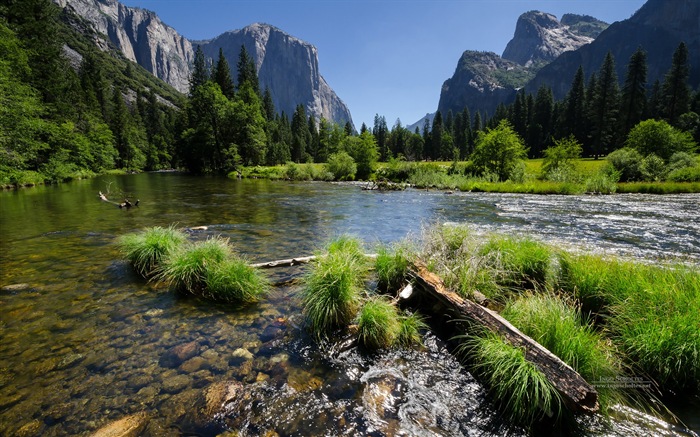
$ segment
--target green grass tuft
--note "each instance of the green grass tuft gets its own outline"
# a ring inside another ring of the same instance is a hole
[[[551,279],[551,269],[552,251],[548,246],[528,238],[519,238],[494,235],[480,249],[480,255],[489,257],[493,267],[506,273],[501,280],[503,286],[529,289],[546,287]]]
[[[181,231],[176,229],[172,226],[165,228],[157,226],[145,230],[139,233],[126,234],[118,239],[118,246],[120,250],[129,261],[137,272],[144,277],[150,277],[166,258],[185,244],[187,240],[186,235]]]
[[[510,422],[526,427],[530,427],[542,420],[549,417],[556,421],[559,417],[563,407],[561,397],[543,373],[532,363],[526,360],[524,352],[508,343],[496,334],[489,333],[482,336],[470,337],[465,344],[465,350],[469,351],[474,363],[475,371],[481,376],[488,386],[495,401],[500,407]]]
[[[379,288],[385,291],[396,291],[403,285],[406,280],[407,271],[410,263],[409,256],[409,249],[404,245],[395,245],[392,249],[382,245],[377,252],[377,257],[375,261],[375,268],[378,278],[378,284]]]
[[[421,333],[422,330],[428,329],[428,325],[424,321],[422,317],[415,313],[414,313],[403,316],[400,320],[400,327],[397,340],[398,344],[405,346],[418,345],[422,344]]]
[[[269,281],[259,270],[252,267],[243,259],[236,257],[232,257],[221,262],[208,265],[205,270],[204,278],[205,288],[203,295],[215,301],[245,303],[258,302],[266,294],[270,287]]]
[[[358,318],[358,336],[359,342],[367,348],[372,350],[391,347],[398,340],[401,329],[401,325],[399,315],[396,307],[386,299],[382,297],[374,297],[365,302],[360,312]]]
[[[175,252],[167,258],[158,270],[157,279],[172,284],[181,292],[197,295],[201,294],[205,286],[206,270],[222,262],[231,256],[232,252],[227,239],[216,237],[192,244]]]

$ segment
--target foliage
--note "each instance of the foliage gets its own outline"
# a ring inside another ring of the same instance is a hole
[[[678,182],[700,182],[700,166],[696,166],[694,167],[685,167],[677,169],[669,173],[667,177],[669,181]]]
[[[643,157],[636,149],[625,147],[626,148],[619,149],[611,153],[607,156],[607,160],[615,171],[619,174],[619,181],[622,182],[643,180]]]
[[[396,342],[401,332],[401,325],[399,315],[396,307],[384,297],[373,297],[366,301],[362,307],[358,316],[358,339],[361,344],[370,349],[388,348]]]
[[[476,168],[483,173],[490,172],[496,174],[501,182],[510,178],[518,163],[527,157],[527,152],[522,141],[506,120],[502,120],[496,128],[487,130],[486,133],[480,132],[477,138],[476,146],[472,156],[472,160]]]
[[[554,145],[548,148],[543,151],[544,157],[542,168],[543,175],[549,179],[554,172],[564,172],[573,170],[575,160],[580,158],[582,150],[581,145],[572,134],[567,138],[554,141]]]
[[[665,121],[661,121],[650,119],[641,122],[632,128],[628,135],[625,146],[636,150],[642,155],[646,156],[651,154],[655,154],[664,159],[664,161],[668,161],[672,155],[678,152],[692,153],[696,147],[696,145],[690,133],[679,130],[673,127]]]
[[[379,157],[376,140],[372,134],[368,132],[364,132],[358,137],[353,136],[345,138],[344,147],[346,152],[354,159],[357,166],[357,172],[356,177],[361,180],[366,180],[373,172]]]
[[[333,175],[335,180],[353,180],[357,171],[357,167],[353,158],[347,153],[344,151],[329,155],[327,166],[329,172]]]
[[[144,277],[148,277],[152,275],[158,267],[162,265],[167,258],[176,251],[180,249],[186,242],[186,237],[183,232],[171,226],[167,228],[156,226],[145,230],[139,233],[127,234],[119,238],[118,243],[119,249],[130,262],[138,273]]]

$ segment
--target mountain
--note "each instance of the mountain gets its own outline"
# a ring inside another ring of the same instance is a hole
[[[593,39],[607,24],[592,17],[568,14],[560,21],[553,15],[538,11],[529,11],[519,17],[514,35],[501,56],[491,52],[465,51],[459,60],[454,75],[442,85],[438,109],[445,114],[449,111],[458,112],[468,107],[472,116],[477,110],[486,116],[492,115],[499,104],[503,103],[508,104],[514,99],[516,91],[524,86],[534,77],[538,70],[564,53],[575,50],[593,41]]]
[[[649,0],[629,19],[614,23],[600,34],[593,42],[574,51],[565,53],[539,71],[535,77],[526,87],[527,92],[535,92],[542,85],[551,86],[555,98],[562,99],[568,91],[577,69],[581,64],[587,77],[599,70],[608,51],[614,56],[618,78],[623,81],[627,64],[631,56],[638,47],[642,47],[647,53],[648,83],[652,84],[657,79],[662,81],[671,64],[672,54],[681,42],[685,42],[688,48],[691,70],[689,84],[693,89],[700,86],[700,65],[692,60],[700,59],[700,0]]]
[[[240,48],[243,44],[256,63],[262,89],[269,88],[277,109],[291,115],[298,104],[305,105],[307,114],[341,124],[352,121],[349,109],[335,93],[319,72],[317,51],[315,47],[268,25],[254,24],[243,29],[229,32],[207,41],[194,42],[202,45],[203,51],[214,60],[218,57],[219,48],[223,49],[228,62],[233,68],[237,63]],[[110,43],[123,53],[126,58],[137,63],[181,92],[186,93],[189,87],[189,78],[194,57],[193,42],[179,34],[176,30],[162,22],[154,12],[125,6],[116,0],[54,0],[59,6],[69,9],[90,23],[98,34],[105,35]],[[95,37],[95,43],[103,50],[107,49],[104,39]]]
[[[195,46],[200,45],[205,56],[217,60],[220,48],[231,66],[236,66],[242,45],[256,64],[261,90],[269,87],[276,110],[284,112],[291,117],[297,105],[304,104],[307,114],[325,118],[340,124],[352,123],[351,115],[347,107],[331,88],[319,72],[317,48],[268,24],[255,23],[242,29],[227,32],[213,39],[205,41],[193,42]]]

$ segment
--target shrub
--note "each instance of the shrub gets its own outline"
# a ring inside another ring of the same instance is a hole
[[[396,342],[401,332],[401,325],[398,313],[396,307],[383,297],[373,297],[364,304],[359,314],[358,321],[358,337],[361,344],[370,349],[388,348]]]
[[[681,169],[691,167],[695,167],[697,164],[696,158],[691,153],[683,152],[675,152],[670,158],[668,164],[668,171],[671,172]]]
[[[339,152],[331,155],[328,159],[327,168],[330,173],[332,173],[335,180],[353,180],[357,171],[357,167],[353,158],[345,152]]]
[[[156,278],[173,285],[176,289],[182,292],[195,295],[201,294],[206,283],[206,270],[218,264],[231,257],[232,252],[227,239],[216,237],[189,245],[183,249],[176,251],[164,261],[157,271]]]
[[[266,293],[270,286],[269,282],[261,272],[248,264],[243,258],[233,257],[206,267],[204,277],[205,288],[202,295],[215,301],[245,303],[258,302]]]
[[[678,169],[673,171],[668,174],[667,179],[673,182],[700,182],[700,165],[695,167],[687,167]]]
[[[648,119],[641,122],[631,129],[625,143],[625,147],[635,149],[643,156],[655,154],[667,161],[675,152],[692,152],[696,146],[690,133],[678,130],[670,125],[665,121],[661,120]]]
[[[619,174],[619,182],[637,181],[643,179],[643,156],[635,149],[626,147],[617,150],[611,153],[607,156],[607,160]]]
[[[497,174],[501,182],[511,178],[515,169],[517,168],[517,164],[527,157],[527,150],[522,140],[513,129],[507,120],[501,120],[496,128],[489,129],[485,132],[480,131],[477,138],[475,148],[472,154],[472,161],[475,167],[481,172],[491,172]]]
[[[593,175],[585,179],[584,184],[584,191],[588,193],[607,194],[614,194],[617,190],[617,182],[619,178],[619,173],[612,168],[604,169]]]
[[[544,157],[542,168],[542,172],[544,177],[549,180],[554,180],[551,176],[552,172],[557,171],[564,171],[567,173],[575,172],[574,161],[580,157],[582,152],[582,147],[572,134],[570,137],[554,141],[554,146],[548,148],[543,151]]]
[[[664,180],[668,171],[664,160],[657,156],[653,154],[646,156],[643,160],[642,165],[642,169],[643,179],[649,181],[653,181],[658,182]]]
[[[168,256],[184,245],[187,239],[185,234],[171,226],[167,228],[156,226],[145,230],[139,233],[126,234],[118,239],[118,246],[120,250],[138,273],[144,277],[148,277],[152,275],[157,267],[161,265]]]

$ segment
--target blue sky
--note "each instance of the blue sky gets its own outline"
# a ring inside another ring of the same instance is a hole
[[[492,51],[500,55],[513,35],[518,15],[531,10],[540,10],[560,17],[565,13],[587,14],[610,23],[628,18],[644,4],[646,0],[121,0],[127,6],[136,6],[155,11],[163,21],[190,39],[209,39],[229,30],[239,29],[255,22],[268,23],[317,47],[321,74],[349,108],[358,129],[363,122],[372,127],[375,113],[385,117],[390,128],[399,118],[403,125],[414,123],[427,113],[436,110],[443,82],[451,77],[462,53],[466,50]]]

